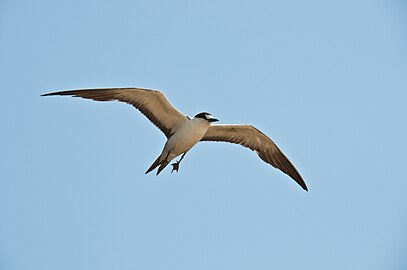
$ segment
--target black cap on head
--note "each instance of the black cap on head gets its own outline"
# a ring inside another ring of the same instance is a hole
[[[213,118],[211,114],[206,112],[202,112],[195,115],[195,118],[200,118],[205,120],[209,122],[216,122],[220,120]]]

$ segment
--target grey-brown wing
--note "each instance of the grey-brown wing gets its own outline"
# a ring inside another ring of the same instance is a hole
[[[188,118],[180,112],[174,107],[170,103],[166,98],[162,92],[154,90],[135,88],[106,88],[104,89],[92,89],[74,90],[62,91],[44,94],[41,96],[55,96],[53,95],[68,96],[81,97],[86,99],[90,99],[98,101],[118,101],[125,102],[132,105],[143,114],[169,138],[175,131],[181,123]]]
[[[241,145],[255,151],[262,160],[280,170],[288,175],[300,185],[304,190],[309,191],[304,181],[299,173],[290,161],[270,138],[254,127],[250,125],[211,125],[205,135],[200,141],[214,141],[227,142]]]

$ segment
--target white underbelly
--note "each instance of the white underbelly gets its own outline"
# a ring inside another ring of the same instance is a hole
[[[210,124],[193,123],[188,123],[180,128],[168,141],[164,147],[163,154],[168,155],[167,160],[170,160],[185,152],[189,150],[197,143],[202,139],[206,132]]]

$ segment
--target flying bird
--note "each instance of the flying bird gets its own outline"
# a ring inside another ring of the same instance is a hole
[[[78,97],[100,101],[118,101],[127,103],[133,106],[143,114],[156,126],[162,131],[167,138],[167,140],[160,155],[148,169],[146,174],[152,171],[158,167],[157,175],[175,158],[181,155],[179,160],[171,164],[173,167],[171,172],[179,170],[179,164],[189,150],[196,144],[201,141],[210,141],[225,142],[239,144],[256,152],[263,161],[273,166],[288,175],[300,185],[304,190],[309,191],[300,174],[289,160],[271,139],[252,125],[240,124],[211,124],[220,121],[207,112],[203,112],[196,114],[192,119],[174,108],[161,91],[138,88],[105,88],[103,89],[93,89],[73,90],[54,92],[41,95],[44,96],[69,96]]]

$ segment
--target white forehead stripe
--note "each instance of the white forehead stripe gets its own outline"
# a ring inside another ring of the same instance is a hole
[[[213,116],[209,114],[207,114],[205,115],[207,119],[213,119]]]

